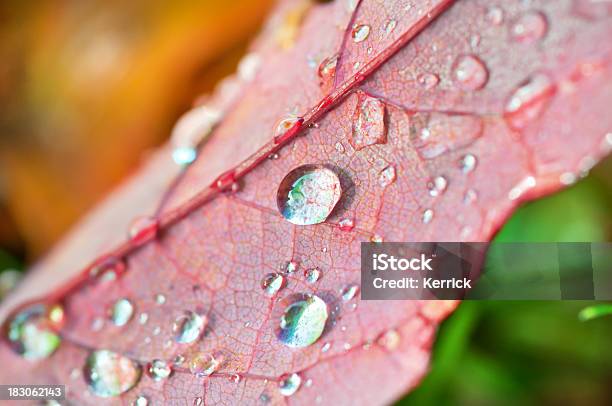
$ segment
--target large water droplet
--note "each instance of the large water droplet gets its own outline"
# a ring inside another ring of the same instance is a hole
[[[30,307],[16,314],[9,322],[7,332],[7,337],[11,347],[14,351],[29,360],[39,360],[48,357],[59,347],[61,340],[58,331],[63,321],[63,309],[58,304],[49,308],[45,305],[39,304]]]
[[[156,381],[167,379],[172,373],[172,368],[168,363],[163,360],[159,359],[155,359],[149,363],[148,368],[148,372],[152,379]]]
[[[209,135],[215,125],[218,123],[222,116],[222,112],[207,106],[202,105],[194,108],[184,114],[177,122],[172,130],[171,141],[174,148],[172,155],[175,162],[180,165],[187,165],[195,160],[197,153],[196,146],[205,138]]]
[[[220,365],[221,361],[213,356],[212,354],[199,352],[194,355],[189,362],[189,366],[191,373],[198,377],[202,378],[208,376],[212,374],[217,370]]]
[[[136,385],[140,379],[142,373],[142,369],[139,364],[126,357],[109,350],[98,350],[92,352],[88,357],[83,372],[83,374],[90,390],[99,397],[109,397],[118,396],[126,392]]]
[[[355,25],[351,33],[352,38],[355,43],[358,43],[364,41],[369,36],[370,30],[370,26],[366,24]]]
[[[532,43],[542,38],[546,33],[548,26],[546,18],[541,12],[533,11],[521,16],[511,27],[511,36],[515,41],[523,43]]]
[[[302,380],[299,374],[295,373],[287,374],[282,377],[279,383],[279,390],[282,396],[290,396],[294,394],[299,388],[301,384]]]
[[[481,89],[486,83],[488,79],[488,71],[484,63],[480,59],[473,55],[462,55],[455,61],[453,69],[453,76],[455,81],[462,89],[471,91]]]
[[[313,268],[305,271],[304,274],[305,278],[308,283],[314,283],[318,281],[321,275],[321,271],[317,268]]]
[[[321,165],[303,165],[291,171],[280,183],[277,194],[277,201],[278,209],[286,220],[297,225],[310,225],[324,222],[331,213],[341,197],[342,191],[339,178],[334,171]]]
[[[328,311],[326,303],[316,295],[311,295],[305,294],[296,296],[294,301],[285,309],[280,321],[280,329],[278,333],[278,337],[286,346],[297,348],[302,347],[306,347],[317,341],[322,334],[328,317]]]
[[[548,75],[541,73],[536,73],[530,77],[516,88],[509,98],[505,106],[504,116],[508,124],[515,129],[522,129],[530,122],[538,117],[542,114],[556,90],[553,82]]]
[[[134,307],[130,300],[123,298],[116,301],[113,305],[110,312],[110,317],[112,322],[117,326],[124,326],[132,317],[134,313]]]
[[[376,144],[381,144],[386,142],[385,104],[379,99],[360,93],[358,97],[358,101],[354,112],[353,119],[351,136],[349,140],[352,146],[357,150]]]
[[[200,315],[192,311],[186,311],[173,322],[173,331],[175,335],[175,341],[179,343],[192,343],[200,338],[207,324],[207,320],[206,316]]]

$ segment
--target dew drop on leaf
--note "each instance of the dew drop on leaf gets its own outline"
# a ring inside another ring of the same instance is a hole
[[[424,159],[433,159],[445,153],[465,147],[469,145],[482,135],[483,131],[483,123],[481,118],[473,115],[437,113],[417,113],[412,116],[410,120],[410,128],[411,140],[419,155]]]
[[[504,20],[504,11],[500,8],[496,6],[493,6],[487,10],[486,17],[488,21],[492,24],[497,26],[502,24]]]
[[[387,139],[385,117],[385,105],[380,99],[369,96],[360,92],[353,117],[351,136],[349,140],[354,149],[359,150],[368,146],[385,143]]]
[[[280,183],[277,194],[277,203],[279,211],[286,220],[297,225],[310,225],[324,222],[329,216],[340,199],[342,191],[339,178],[333,170],[321,165],[303,165],[291,171]]]
[[[446,189],[448,185],[447,179],[443,176],[437,176],[428,182],[427,187],[430,196],[435,197],[441,195]]]
[[[353,299],[359,291],[359,285],[355,284],[350,284],[343,289],[341,293],[343,301],[347,302]]]
[[[284,134],[296,125],[296,124],[302,120],[300,116],[290,115],[285,117],[284,117],[277,121],[274,127],[274,139],[277,140],[282,139]]]
[[[455,61],[453,69],[453,77],[458,86],[464,90],[472,90],[470,91],[481,89],[486,83],[488,79],[488,70],[483,62],[477,57],[473,55],[462,55]]]
[[[355,43],[358,43],[363,41],[367,39],[369,35],[370,31],[370,26],[366,24],[359,24],[361,25],[356,25],[353,29],[351,33],[352,38]]]
[[[292,260],[285,262],[283,269],[282,269],[285,273],[290,274],[294,273],[297,269],[298,268],[298,264],[296,261]]]
[[[304,294],[299,294],[294,296],[294,300],[284,311],[279,324],[278,339],[287,346],[295,348],[306,347],[312,344],[318,340],[322,334],[328,317],[328,311],[326,303],[316,295]]]
[[[152,379],[156,381],[160,381],[168,378],[172,374],[172,370],[171,366],[167,364],[164,360],[159,359],[155,359],[149,363],[148,368],[148,372]]]
[[[475,155],[471,154],[465,154],[460,160],[460,168],[462,172],[467,174],[471,172],[476,168],[477,164],[477,159]]]
[[[383,28],[385,35],[389,35],[395,28],[397,25],[397,21],[394,19],[389,19],[385,24]]]
[[[211,375],[217,370],[220,365],[220,360],[215,358],[212,354],[208,353],[198,352],[190,359],[189,364],[189,368],[192,374],[200,378],[206,377]]]
[[[174,333],[175,341],[179,343],[192,343],[200,338],[207,324],[207,320],[206,316],[200,315],[192,311],[188,310],[178,317],[175,320],[172,328]]]
[[[339,224],[340,230],[345,231],[349,231],[353,230],[354,226],[354,220],[351,218],[344,218],[340,220],[338,224]]]
[[[267,296],[271,297],[275,296],[283,287],[285,283],[284,276],[278,273],[269,273],[262,279],[261,283],[261,287]]]
[[[400,341],[400,336],[398,332],[394,329],[388,330],[379,337],[377,341],[378,344],[388,350],[392,350],[396,349],[399,345]]]
[[[335,76],[336,67],[338,58],[338,54],[335,54],[322,60],[319,66],[317,71],[319,78],[321,86],[327,85],[331,83]]]
[[[547,31],[548,25],[546,18],[541,12],[533,11],[522,15],[514,23],[511,28],[511,35],[514,40],[521,43],[532,43],[543,38]]]
[[[313,268],[305,271],[304,274],[305,278],[308,283],[314,283],[318,281],[321,275],[321,271],[317,268]]]
[[[282,396],[290,396],[294,394],[299,388],[301,384],[302,380],[299,374],[295,373],[290,373],[292,374],[287,374],[281,377],[281,379],[279,382],[279,390]]]
[[[131,301],[125,298],[121,298],[114,303],[111,309],[110,314],[110,318],[113,323],[117,326],[124,326],[132,318],[134,311],[134,307]]]
[[[155,300],[157,304],[161,305],[165,303],[166,302],[166,298],[165,295],[161,294],[156,294],[155,296]]]
[[[332,343],[328,342],[326,343],[321,347],[321,351],[322,353],[326,353],[331,348],[331,344]]]
[[[379,182],[380,186],[384,188],[388,186],[394,182],[396,178],[396,174],[395,167],[391,165],[389,165],[380,172],[379,178]]]
[[[418,76],[417,81],[420,86],[427,90],[429,90],[435,87],[439,82],[439,78],[436,74],[430,73],[426,73]]]
[[[152,217],[146,216],[142,216],[134,219],[130,224],[128,231],[128,236],[134,244],[139,245],[145,242],[150,239],[155,237],[158,231],[159,224],[157,219]]]
[[[34,361],[46,358],[52,354],[59,347],[61,340],[58,331],[63,322],[64,316],[63,309],[60,305],[55,305],[50,308],[42,304],[37,304],[18,312],[9,322],[7,330],[7,337],[11,347],[16,353],[29,360]]]
[[[191,164],[197,157],[197,152],[196,148],[192,147],[175,147],[172,152],[172,158],[175,163],[180,166],[185,166]]]
[[[141,395],[139,395],[135,400],[133,403],[133,406],[147,406],[149,405],[149,401],[145,396]]]
[[[523,128],[531,121],[537,118],[542,114],[556,90],[553,82],[548,75],[541,73],[536,73],[520,84],[513,92],[505,105],[504,112],[504,116],[507,122],[512,128],[517,129]]]
[[[232,374],[229,376],[229,380],[234,383],[238,383],[240,382],[242,378],[241,375],[237,374]]]
[[[425,225],[426,224],[430,223],[433,218],[434,213],[432,209],[427,209],[423,212],[422,217],[422,221]]]
[[[126,392],[136,385],[139,381],[142,373],[142,369],[139,364],[128,358],[112,351],[106,350],[95,350],[87,358],[83,372],[84,377],[91,392],[100,397],[111,397],[118,396]]]

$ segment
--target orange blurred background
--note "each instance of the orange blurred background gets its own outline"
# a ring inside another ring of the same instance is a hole
[[[143,157],[143,152],[166,139],[175,121],[193,102],[198,95],[209,92],[218,80],[232,72],[272,5],[272,0],[129,1],[92,1],[47,1],[33,2],[5,1],[0,4],[0,53],[3,62],[0,68],[0,98],[2,105],[0,123],[0,246],[30,261],[44,252],[88,209],[133,169]]]

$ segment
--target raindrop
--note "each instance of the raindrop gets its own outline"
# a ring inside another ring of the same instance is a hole
[[[192,343],[200,338],[207,324],[207,320],[206,316],[200,315],[192,311],[188,310],[178,317],[176,319],[173,324],[173,331],[175,335],[175,341],[179,343]]]
[[[505,106],[504,112],[504,116],[509,125],[515,129],[521,129],[528,123],[541,115],[555,91],[555,86],[549,76],[543,73],[536,73],[530,77],[516,88],[509,98]]]
[[[304,274],[305,278],[308,283],[314,283],[318,281],[321,275],[321,271],[317,268],[313,268],[305,271]]]
[[[189,363],[189,368],[192,374],[200,378],[203,378],[209,376],[215,372],[218,368],[220,364],[220,360],[216,359],[212,354],[200,352],[194,355],[191,359]]]
[[[352,300],[356,295],[359,291],[359,285],[355,284],[350,284],[343,289],[341,293],[342,299],[346,302]]]
[[[369,35],[370,31],[370,26],[366,24],[363,24],[359,25],[355,25],[351,33],[353,41],[356,43],[362,42],[362,41],[366,40]]]
[[[424,73],[426,74],[422,74],[417,78],[418,84],[424,88],[424,89],[429,90],[435,87],[439,82],[439,78],[437,75],[430,73]]]
[[[11,348],[17,353],[26,359],[34,361],[49,357],[60,345],[61,339],[58,333],[64,318],[62,306],[56,305],[50,308],[44,305],[35,305],[17,313],[9,322],[7,331],[7,335]]]
[[[443,176],[437,176],[428,182],[427,186],[430,196],[435,197],[441,195],[446,189],[448,185],[447,179]]]
[[[487,20],[494,25],[500,25],[503,23],[504,17],[504,13],[502,9],[498,7],[492,7],[488,9],[486,16]]]
[[[388,350],[392,350],[396,349],[399,345],[400,341],[400,337],[399,333],[395,330],[391,329],[382,334],[378,339],[377,343]]]
[[[171,366],[164,361],[159,359],[154,359],[156,360],[151,361],[148,367],[148,372],[151,377],[156,381],[167,379],[172,374],[172,370]]]
[[[353,116],[351,136],[349,140],[355,150],[359,150],[372,145],[386,143],[387,139],[386,132],[385,114],[386,110],[385,104],[379,99],[374,97],[369,96],[363,93],[359,93],[358,100]]]
[[[377,234],[375,234],[370,237],[370,241],[373,243],[382,243],[383,241],[383,237]]]
[[[285,280],[282,274],[276,273],[269,273],[262,279],[261,283],[261,287],[268,296],[271,297],[275,296],[285,285]]]
[[[339,221],[340,230],[345,231],[351,231],[354,227],[354,220],[351,218],[344,218]]]
[[[234,383],[238,383],[240,382],[242,378],[241,375],[237,374],[232,374],[229,376],[229,380]]]
[[[533,11],[521,16],[511,27],[511,35],[514,40],[521,43],[532,43],[542,38],[546,33],[548,26],[546,18],[541,12]]]
[[[156,294],[155,297],[155,301],[156,303],[161,305],[165,303],[166,302],[166,298],[165,295],[161,294]]]
[[[182,365],[185,361],[185,357],[182,355],[180,354],[176,356],[175,357],[173,361],[173,365],[178,366]]]
[[[196,160],[197,156],[197,152],[196,148],[190,147],[175,147],[172,152],[172,158],[177,165],[181,166],[185,166],[190,164]]]
[[[203,398],[201,397],[197,397],[195,398],[194,399],[193,406],[201,406],[203,403]]]
[[[113,323],[117,326],[124,326],[132,318],[134,311],[134,307],[131,301],[125,298],[123,298],[116,301],[113,305],[110,312],[110,318]]]
[[[380,186],[384,188],[388,186],[394,182],[396,178],[396,174],[395,167],[391,165],[389,165],[380,172],[379,178],[379,182]]]
[[[139,395],[135,400],[133,403],[134,406],[148,406],[149,402],[149,401],[145,396],[141,395]]]
[[[384,26],[383,29],[386,36],[387,34],[387,36],[394,30],[397,25],[397,21],[393,19],[392,19],[388,21],[387,21]]]
[[[279,390],[282,396],[290,396],[294,394],[299,388],[301,384],[302,380],[300,376],[296,372],[291,374],[287,374],[282,377],[279,383]]]
[[[141,313],[139,316],[139,320],[138,320],[141,325],[143,325],[147,323],[149,317],[147,313]]]
[[[213,128],[219,121],[222,117],[222,112],[218,110],[205,105],[201,105],[193,108],[182,115],[173,128],[171,136],[171,143],[173,147],[172,157],[177,164],[184,165],[191,163],[196,158],[197,152],[196,148],[198,144],[210,134]]]
[[[331,348],[331,344],[332,343],[328,342],[326,343],[322,346],[321,351],[322,353],[326,353]]]
[[[294,115],[290,115],[280,119],[274,126],[274,139],[279,141],[283,139],[283,135],[284,135],[298,123],[303,120],[302,118]]]
[[[320,80],[320,84],[323,85],[330,83],[333,79],[335,77],[336,67],[338,59],[338,55],[336,54],[322,60],[318,68],[317,72]]]
[[[445,153],[469,146],[473,142],[482,135],[484,126],[481,118],[477,116],[462,114],[432,113],[417,113],[412,116],[410,120],[410,132],[411,140],[420,156],[424,159],[433,159]]]
[[[328,311],[326,303],[316,295],[305,294],[301,295],[297,295],[297,299],[286,308],[280,320],[280,329],[278,333],[279,340],[289,347],[299,348],[300,347],[306,347],[317,341],[322,334],[328,317]]]
[[[462,172],[467,174],[471,172],[476,168],[477,164],[477,158],[472,154],[465,154],[460,160],[460,168]]]
[[[295,261],[291,260],[286,263],[284,267],[284,272],[286,272],[288,274],[294,273],[297,269],[298,267],[298,263]]]
[[[453,69],[453,76],[455,81],[462,89],[471,91],[481,89],[486,83],[488,79],[488,71],[484,63],[477,57],[473,55],[462,55],[455,61]]]
[[[135,386],[139,381],[142,373],[142,369],[139,364],[128,358],[112,351],[106,350],[96,350],[91,353],[86,360],[83,372],[85,379],[90,390],[96,395],[102,397],[111,397],[118,396],[126,392]]]
[[[128,235],[130,239],[134,244],[139,245],[155,237],[158,231],[159,224],[157,219],[152,217],[146,216],[142,216],[134,219],[130,224],[128,231]]]
[[[280,183],[277,194],[277,201],[278,209],[286,220],[297,225],[310,225],[324,222],[331,213],[340,199],[342,192],[340,181],[335,172],[321,165],[303,165],[291,171]]]
[[[430,223],[433,217],[434,213],[432,209],[426,209],[423,213],[422,217],[422,221],[425,225],[426,224]]]

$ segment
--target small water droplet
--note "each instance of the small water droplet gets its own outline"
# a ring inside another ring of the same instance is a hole
[[[488,70],[483,62],[477,57],[473,55],[462,55],[454,62],[453,73],[455,82],[463,89],[472,91],[480,89],[485,85],[488,80]]]
[[[522,15],[511,27],[511,35],[514,40],[521,43],[532,43],[544,37],[548,28],[548,24],[545,16],[541,12],[533,11]]]
[[[427,209],[423,212],[422,217],[422,221],[425,225],[426,224],[430,223],[433,218],[434,213],[432,209]]]
[[[305,278],[308,283],[314,283],[318,281],[321,275],[321,271],[317,268],[313,268],[305,271],[304,274]]]
[[[272,297],[276,295],[285,285],[285,281],[283,275],[278,273],[269,273],[262,279],[261,283],[261,287],[268,296]]]
[[[433,159],[443,154],[468,146],[482,135],[484,126],[481,118],[477,116],[464,114],[430,113],[416,113],[410,119],[410,134],[411,140],[420,156],[424,159]]]
[[[279,158],[279,154],[277,153],[273,153],[268,156],[268,158],[271,160],[277,160]]]
[[[565,172],[560,175],[559,180],[561,184],[566,185],[570,185],[574,184],[577,180],[577,176],[574,173],[570,172]]]
[[[383,29],[386,36],[387,36],[394,30],[397,25],[397,21],[394,19],[390,19],[384,24]]]
[[[150,362],[148,368],[148,372],[152,379],[156,381],[160,381],[168,378],[172,374],[172,370],[171,366],[164,361],[159,359],[155,359]]]
[[[96,350],[91,353],[86,360],[83,374],[89,388],[95,395],[102,397],[111,397],[118,396],[126,392],[136,385],[139,381],[142,373],[142,369],[139,364],[126,357],[109,350]]]
[[[477,159],[475,155],[471,154],[465,154],[460,160],[460,168],[462,172],[467,174],[471,172],[476,168],[477,164]]]
[[[392,350],[396,349],[399,345],[400,341],[400,336],[398,332],[394,329],[390,329],[384,333],[378,338],[377,343],[388,350]]]
[[[173,365],[177,366],[181,366],[185,361],[185,357],[182,355],[180,354],[176,356],[175,357],[173,361]]]
[[[156,294],[155,296],[155,300],[157,304],[164,304],[166,302],[166,298],[165,295],[161,294]]]
[[[282,269],[285,273],[290,274],[294,273],[297,269],[298,268],[298,264],[296,261],[292,260],[291,261],[287,261]]]
[[[342,299],[346,302],[352,300],[356,295],[359,291],[359,285],[355,284],[350,284],[343,289],[341,293]]]
[[[548,75],[541,73],[536,73],[530,77],[516,88],[509,98],[505,106],[504,115],[510,127],[517,129],[521,129],[530,122],[541,115],[555,92],[555,87],[553,82]]]
[[[147,313],[141,313],[139,316],[139,320],[138,320],[141,325],[143,325],[147,323],[149,317]]]
[[[149,400],[144,396],[143,395],[139,395],[135,400],[133,404],[135,406],[148,406],[149,404]]]
[[[241,375],[237,374],[232,374],[229,376],[229,380],[234,383],[239,383],[241,380]]]
[[[365,93],[359,93],[358,100],[353,116],[351,136],[349,140],[355,150],[359,150],[372,145],[386,143],[387,139],[385,118],[386,110],[385,104],[380,99],[366,95]]]
[[[286,220],[293,224],[300,225],[310,225],[324,222],[331,213],[340,199],[342,192],[339,178],[333,170],[321,165],[303,165],[291,171],[280,183],[277,194],[277,201],[278,209]]]
[[[217,370],[220,365],[220,360],[215,358],[212,354],[199,352],[194,355],[191,359],[189,363],[189,368],[192,374],[200,378],[206,377],[211,375]]]
[[[201,397],[197,397],[195,398],[194,399],[193,406],[201,406],[203,403],[203,398]]]
[[[354,226],[354,220],[351,218],[344,218],[339,221],[340,230],[345,231],[349,231],[353,230]]]
[[[388,186],[394,182],[396,178],[396,174],[395,167],[391,165],[390,165],[383,169],[380,173],[379,178],[379,182],[380,186],[384,188]]]
[[[370,241],[373,243],[382,243],[383,241],[383,237],[377,234],[375,234],[370,237]]]
[[[282,136],[299,122],[303,119],[302,118],[294,115],[290,115],[280,119],[274,126],[274,139],[282,139]]]
[[[437,176],[427,183],[427,188],[429,192],[430,196],[435,197],[441,195],[446,189],[448,184],[447,179],[443,176]]]
[[[192,343],[199,339],[203,333],[207,324],[207,320],[206,316],[198,314],[190,310],[187,310],[174,321],[172,329],[175,335],[175,341],[179,343]]]
[[[328,342],[326,343],[322,346],[321,351],[322,353],[326,353],[331,348],[331,344],[332,343]]]
[[[435,74],[430,73],[426,73],[418,76],[417,81],[421,87],[425,88],[423,89],[429,90],[435,87],[439,82],[439,77]]]
[[[352,38],[355,43],[358,43],[363,41],[367,39],[369,35],[370,31],[370,26],[366,24],[355,25],[351,33]]]
[[[128,235],[130,239],[135,245],[139,245],[155,237],[158,231],[159,224],[157,219],[152,217],[146,216],[142,216],[134,219],[130,224],[128,231]]]
[[[286,308],[280,320],[280,329],[278,333],[278,337],[281,342],[287,346],[295,348],[306,347],[317,341],[322,334],[328,317],[328,311],[326,303],[316,295],[303,294],[296,296],[294,301]]]
[[[117,326],[124,326],[132,318],[134,311],[134,307],[130,300],[125,298],[123,298],[116,301],[113,305],[110,312],[110,318],[113,323]]]
[[[38,304],[21,311],[12,317],[8,325],[7,333],[7,337],[11,347],[15,352],[26,359],[34,361],[43,359],[48,357],[59,347],[61,340],[58,332],[64,319],[62,306],[57,305],[56,315],[52,315],[51,310],[46,305]]]
[[[282,377],[279,383],[279,390],[282,396],[290,396],[294,394],[299,388],[301,384],[302,380],[300,376],[296,372],[291,374],[287,374]]]
[[[487,11],[486,17],[489,22],[494,25],[498,26],[502,24],[504,20],[504,12],[501,8],[494,6],[495,7],[490,7]]]
[[[463,200],[464,204],[470,204],[476,201],[478,197],[478,195],[476,191],[472,189],[468,189],[465,193]]]
[[[338,60],[338,53],[322,60],[319,65],[317,73],[318,73],[321,86],[331,84],[335,76],[337,62]]]

